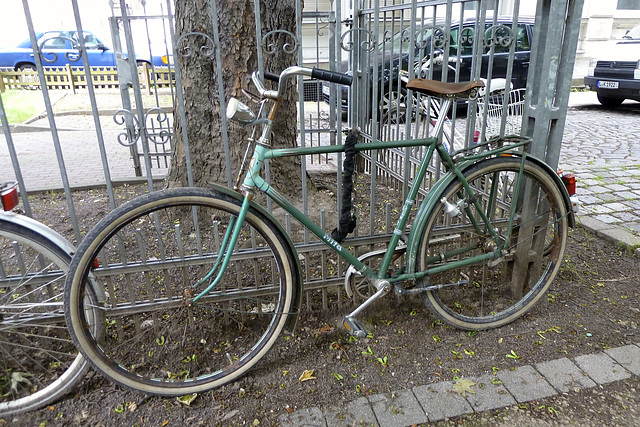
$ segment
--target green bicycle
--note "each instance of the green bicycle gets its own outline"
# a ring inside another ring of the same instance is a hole
[[[251,77],[261,97],[260,114],[255,115],[235,99],[229,102],[227,117],[261,128],[260,136],[250,141],[237,190],[220,187],[167,189],[136,198],[107,215],[84,239],[71,263],[65,289],[65,313],[72,337],[85,358],[97,369],[116,383],[146,393],[169,396],[199,393],[229,383],[246,373],[271,349],[280,335],[293,332],[303,296],[303,271],[299,254],[279,221],[252,200],[256,191],[262,192],[302,224],[350,265],[346,282],[365,282],[370,289],[366,301],[344,318],[344,325],[355,337],[367,334],[356,316],[370,304],[389,293],[422,295],[427,306],[442,320],[463,329],[478,330],[505,325],[527,312],[543,294],[558,272],[565,251],[568,229],[574,222],[567,191],[553,169],[525,152],[526,138],[498,138],[451,154],[438,138],[362,143],[353,140],[345,145],[275,149],[270,148],[271,128],[289,77],[303,75],[335,83],[350,84],[350,76],[317,69],[290,67],[278,75],[278,90],[266,90],[258,72]],[[424,154],[385,250],[359,257],[297,209],[260,176],[264,161],[289,156],[388,149],[402,147],[423,147]],[[407,87],[418,94],[441,97],[444,112],[453,98],[475,97],[482,81],[454,84],[418,79],[410,81]],[[420,185],[436,153],[447,170],[415,209]],[[90,289],[87,277],[96,277],[106,297],[92,308],[92,299],[83,297]],[[444,114],[434,128],[436,136],[445,119]],[[91,319],[105,319],[97,329]],[[103,312],[102,316],[86,316],[95,310]],[[270,108],[267,118],[256,119]]]

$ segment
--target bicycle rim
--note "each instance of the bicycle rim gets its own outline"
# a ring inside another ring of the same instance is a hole
[[[516,183],[521,164],[520,157],[500,157],[476,164],[464,173],[473,191],[475,200],[486,214],[498,236],[491,236],[485,223],[473,207],[462,209],[463,214],[455,218],[446,214],[442,203],[430,214],[422,239],[417,260],[421,269],[442,267],[449,263],[465,260],[495,251],[498,242],[510,242],[504,249],[500,257],[459,267],[430,276],[430,285],[444,285],[440,289],[425,293],[425,304],[441,319],[461,329],[474,330],[493,328],[509,323],[528,311],[543,294],[557,274],[565,249],[568,230],[567,210],[561,194],[552,177],[532,162],[526,162],[521,183],[516,192]],[[456,180],[441,194],[449,203],[460,206],[460,199],[472,202],[463,192],[461,183]],[[510,215],[514,219],[511,234],[507,235]]]
[[[89,233],[73,261],[66,295],[69,299],[67,314],[74,338],[85,356],[98,370],[117,383],[147,393],[162,395],[181,395],[209,390],[232,381],[245,373],[259,361],[273,345],[286,324],[292,307],[292,287],[297,286],[293,255],[278,228],[252,209],[248,213],[230,262],[220,283],[206,296],[196,302],[191,301],[209,282],[193,287],[217,263],[230,219],[239,213],[239,202],[234,198],[203,189],[182,188],[161,191],[138,198],[110,214]],[[86,275],[93,270],[107,298],[99,308],[104,314],[104,338],[88,333],[83,296]],[[100,267],[94,270],[93,259],[99,260]]]
[[[85,374],[87,365],[83,358],[79,355],[68,333],[65,322],[62,301],[65,279],[71,256],[54,243],[42,236],[19,225],[0,220],[0,417],[36,409],[54,401],[68,392]]]

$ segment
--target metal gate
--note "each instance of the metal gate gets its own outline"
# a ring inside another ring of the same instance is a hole
[[[355,84],[348,90],[310,80],[299,82],[299,145],[342,144],[344,129],[358,129],[365,140],[430,136],[432,119],[439,113],[437,101],[408,92],[404,83],[413,77],[426,77],[448,81],[483,78],[487,81],[487,99],[454,105],[442,136],[452,148],[486,138],[489,95],[499,112],[497,130],[504,135],[510,110],[509,93],[514,90],[525,92],[521,132],[534,137],[533,153],[555,166],[558,160],[583,0],[543,0],[533,1],[507,0],[318,0],[297,2],[297,34],[286,34],[295,41],[287,47],[298,63],[352,73]],[[82,121],[84,129],[68,131],[62,116],[57,114],[47,84],[40,85],[46,113],[43,120],[46,130],[27,134],[10,127],[0,95],[0,117],[4,136],[0,158],[5,166],[0,173],[0,180],[18,180],[26,213],[37,218],[27,192],[53,189],[39,187],[32,178],[38,160],[27,156],[24,148],[29,144],[43,144],[55,160],[55,189],[64,192],[71,230],[56,230],[78,243],[86,233],[75,211],[74,189],[85,186],[88,165],[95,163],[96,185],[105,191],[110,209],[123,202],[114,196],[114,187],[124,182],[138,183],[153,191],[155,182],[165,177],[173,142],[173,120],[183,120],[186,112],[179,71],[173,65],[177,56],[187,54],[179,48],[185,37],[195,38],[202,42],[200,54],[220,57],[217,22],[212,22],[210,30],[197,29],[176,38],[172,0],[130,4],[125,0],[109,1],[109,17],[105,16],[117,65],[117,95],[122,103],[107,115],[99,105],[105,90],[94,78],[98,71],[89,67],[86,42],[80,37],[74,44],[76,57],[84,67],[85,96],[91,108],[91,120]],[[350,245],[371,247],[385,241],[393,224],[393,206],[377,198],[380,187],[406,192],[411,183],[415,165],[422,153],[413,149],[366,153],[359,178],[369,185],[368,205],[361,207],[362,220]],[[341,306],[343,297],[339,289],[345,268],[329,251],[321,251],[321,265],[306,269],[307,290],[322,292],[323,309],[332,301]],[[335,213],[339,211],[340,197],[341,155],[307,158],[300,171],[304,179],[308,173],[333,175],[336,187]],[[47,81],[47,55],[43,42],[36,40],[37,30],[28,0],[22,2],[31,40],[39,84]],[[70,0],[56,6],[68,8],[74,21],[67,24],[80,35],[84,32],[81,17],[94,3],[86,0]],[[318,245],[305,232],[297,241],[299,253],[318,251]],[[422,185],[426,191],[441,172],[435,160],[431,174]],[[272,46],[263,42],[257,57],[268,54]],[[226,127],[217,143],[228,144]],[[302,201],[305,210],[314,207],[305,195]],[[257,41],[268,37],[257,27]],[[145,46],[145,55],[138,54],[140,45]],[[80,130],[87,139],[77,140]],[[137,63],[146,55],[149,63]],[[218,61],[214,73],[222,73]],[[292,227],[288,218],[284,219],[286,228]],[[160,44],[151,43],[159,34]],[[259,12],[259,0],[255,0],[255,10]],[[100,218],[81,221],[90,224]],[[164,56],[163,63],[152,59]],[[284,36],[275,30],[271,36]],[[338,291],[327,290],[338,284]],[[329,229],[336,224],[322,224]],[[376,224],[375,217],[385,218]]]

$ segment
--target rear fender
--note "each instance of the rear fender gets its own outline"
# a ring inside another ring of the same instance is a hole
[[[430,191],[418,210],[407,241],[406,262],[406,272],[410,274],[415,273],[417,252],[422,231],[426,225],[428,215],[440,202],[440,195],[455,178],[453,173],[447,172],[434,186]],[[560,189],[568,216],[569,226],[575,228],[575,218],[570,197],[564,184],[559,176],[549,165],[537,158],[527,153],[526,158],[541,167],[550,176]],[[470,161],[459,164],[458,168],[463,172],[477,162]],[[515,157],[522,157],[522,153],[508,153]]]

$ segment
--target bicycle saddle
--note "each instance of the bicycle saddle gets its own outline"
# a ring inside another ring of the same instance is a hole
[[[444,82],[428,79],[417,78],[410,80],[407,84],[407,89],[413,90],[428,95],[443,98],[464,98],[475,99],[477,96],[478,89],[486,86],[482,80],[477,80],[469,82],[453,83]]]

